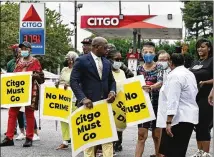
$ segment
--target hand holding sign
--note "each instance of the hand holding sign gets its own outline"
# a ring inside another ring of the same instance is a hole
[[[150,85],[145,85],[141,87],[143,88],[143,90],[149,93],[151,90],[151,89]]]
[[[40,75],[38,73],[34,72],[32,75],[32,78],[36,80],[39,79],[40,79]]]
[[[85,107],[86,105],[86,108],[91,109],[93,108],[93,104],[91,100],[87,98],[85,98],[85,100],[84,98],[82,102]]]
[[[109,103],[113,103],[115,99],[115,93],[114,92],[110,92],[108,96],[107,101]]]

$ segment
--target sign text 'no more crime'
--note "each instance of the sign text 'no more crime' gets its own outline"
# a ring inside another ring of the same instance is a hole
[[[66,95],[60,94],[59,94],[57,98],[57,95],[50,93],[46,93],[46,99],[51,99],[54,101],[52,102],[50,102],[49,105],[50,108],[55,109],[63,110],[67,111],[69,110],[69,106],[61,103],[55,103],[54,100],[59,99],[57,100],[61,100],[67,102],[71,103],[70,102],[72,101],[71,98],[64,96]]]

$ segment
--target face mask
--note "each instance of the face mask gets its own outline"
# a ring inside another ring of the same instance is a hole
[[[21,56],[24,57],[28,57],[29,55],[29,51],[25,50],[22,50],[21,52]]]
[[[159,62],[159,65],[160,63],[163,67],[163,69],[167,69],[168,67],[168,62]]]
[[[114,67],[112,68],[116,70],[120,69],[120,68],[122,64],[122,62],[120,62],[114,61],[112,67]]]
[[[144,53],[143,58],[146,63],[151,63],[153,60],[155,56],[154,54],[148,53],[146,54],[145,55]]]

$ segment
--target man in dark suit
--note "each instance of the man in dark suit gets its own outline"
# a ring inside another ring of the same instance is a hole
[[[113,76],[110,62],[104,57],[107,47],[107,43],[108,43],[106,39],[101,37],[95,37],[92,42],[92,52],[87,54],[80,57],[76,60],[71,74],[70,85],[76,97],[79,102],[78,107],[84,105],[89,109],[93,108],[93,102],[99,101],[107,98],[107,103],[113,103],[115,99],[116,93],[116,83]],[[113,157],[113,143],[102,144],[103,150],[103,157]],[[94,157],[94,147],[85,150],[84,157]]]

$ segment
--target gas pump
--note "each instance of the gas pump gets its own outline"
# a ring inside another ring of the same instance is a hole
[[[133,73],[135,77],[137,75],[137,71],[138,61],[140,54],[140,49],[137,49],[137,52],[134,52],[133,49],[129,49],[129,52],[127,54],[128,63],[128,67]]]

